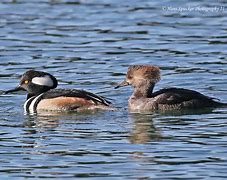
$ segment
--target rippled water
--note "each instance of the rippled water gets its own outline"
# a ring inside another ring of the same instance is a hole
[[[193,1],[165,1],[152,2],[148,0],[102,0],[83,0],[79,1],[67,0],[2,0],[0,4],[0,90],[8,89],[17,85],[20,75],[29,69],[33,69],[45,71],[55,75],[59,80],[61,88],[73,88],[84,89],[94,92],[112,99],[114,105],[121,108],[116,112],[102,112],[86,114],[54,114],[24,115],[22,106],[26,96],[22,93],[0,96],[0,110],[1,114],[0,123],[0,177],[9,179],[38,178],[86,178],[98,179],[102,178],[111,179],[227,179],[227,109],[214,109],[204,112],[141,115],[127,113],[127,100],[133,90],[129,88],[113,89],[114,85],[124,79],[124,75],[129,64],[152,64],[160,66],[162,71],[162,80],[155,89],[174,86],[193,89],[227,102],[227,87],[226,83],[227,71],[226,46],[227,36],[227,9],[225,1],[220,2],[208,1],[199,2]],[[193,7],[198,9],[190,11],[181,8]]]

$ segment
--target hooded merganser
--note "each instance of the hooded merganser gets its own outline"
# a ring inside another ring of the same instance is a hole
[[[54,89],[57,87],[58,83],[57,79],[49,73],[39,71],[29,70],[22,75],[19,85],[14,89],[5,91],[6,94],[12,92],[23,90],[27,91],[27,99],[24,104],[24,108],[25,112],[32,113],[36,112],[40,110],[61,111],[81,111],[86,110],[103,109],[107,110],[111,109],[110,105],[111,103],[103,97],[94,94],[83,90],[69,89]]]
[[[165,111],[168,110],[195,109],[209,107],[217,107],[226,106],[227,108],[227,103],[223,103],[215,101],[214,98],[209,97],[202,94],[193,90],[191,90],[180,88],[168,88],[162,89],[156,92],[152,92],[156,83],[160,80],[160,70],[157,66],[134,65],[133,66],[129,66],[127,74],[125,80],[114,88],[118,88],[124,86],[131,85],[134,87],[134,91],[132,95],[129,100],[129,110],[132,112],[139,112],[159,110]]]

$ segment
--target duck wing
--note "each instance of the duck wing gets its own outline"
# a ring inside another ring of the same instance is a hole
[[[150,96],[149,94],[149,98],[153,98],[156,97],[159,104],[165,104],[169,105],[180,104],[186,102],[194,101],[198,101],[199,103],[210,104],[219,103],[214,101],[214,98],[209,97],[202,94],[198,92],[197,91],[180,88],[166,88],[153,93]]]
[[[44,93],[42,97],[43,99],[47,99],[54,98],[62,96],[63,97],[71,97],[84,98],[84,99],[93,101],[96,104],[100,104],[108,106],[112,103],[105,98],[105,97],[94,94],[90,92],[84,91],[86,90],[68,89],[53,89]]]

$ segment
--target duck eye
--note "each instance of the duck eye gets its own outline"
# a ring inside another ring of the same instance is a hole
[[[30,81],[26,80],[25,79],[24,84],[28,84],[29,82]]]
[[[127,76],[128,79],[132,79],[132,76],[130,75]]]

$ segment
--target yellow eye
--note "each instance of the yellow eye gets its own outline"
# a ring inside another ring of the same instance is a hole
[[[24,83],[27,84],[30,82],[27,80],[25,80]]]

